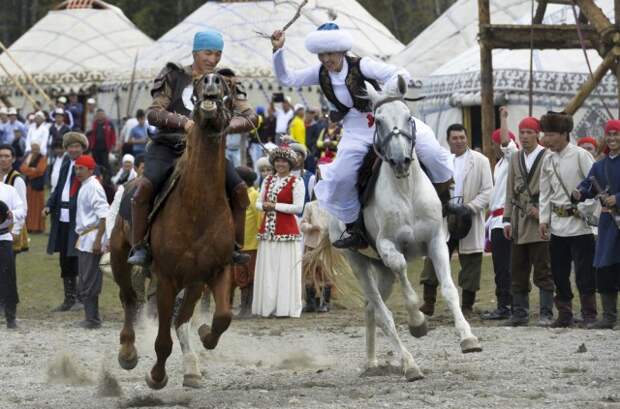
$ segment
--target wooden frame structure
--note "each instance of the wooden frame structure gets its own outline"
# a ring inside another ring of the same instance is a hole
[[[491,142],[491,135],[495,128],[492,51],[494,48],[519,49],[582,49],[582,42],[585,48],[596,49],[603,60],[565,108],[565,112],[573,114],[578,110],[586,99],[610,70],[620,79],[620,0],[614,0],[615,24],[611,22],[593,0],[537,0],[537,7],[531,25],[491,25],[489,0],[478,0],[480,56],[481,60],[481,107],[483,142],[483,151],[492,161],[494,157]],[[556,4],[575,5],[579,7],[578,28],[576,24],[568,25],[546,25],[542,23],[548,4]],[[620,102],[620,80],[618,80],[618,97]],[[582,41],[579,37],[580,30],[582,35]],[[531,38],[536,39],[532,43]]]

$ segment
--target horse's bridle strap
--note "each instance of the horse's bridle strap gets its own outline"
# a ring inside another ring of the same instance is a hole
[[[404,102],[402,97],[400,96],[394,96],[392,97],[388,97],[378,102],[374,105],[374,111],[376,112],[377,109],[381,106],[387,103],[398,101]]]

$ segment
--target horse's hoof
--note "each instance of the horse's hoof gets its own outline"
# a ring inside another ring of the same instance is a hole
[[[131,370],[135,368],[138,362],[139,358],[137,352],[134,348],[131,352],[128,358],[123,357],[122,353],[120,352],[119,351],[118,360],[119,364],[121,368],[127,370]]]
[[[168,379],[167,373],[161,382],[157,382],[152,379],[150,372],[146,374],[145,379],[146,382],[149,387],[150,388],[154,390],[159,390],[163,388],[167,385]]]
[[[199,337],[202,342],[204,347],[208,350],[214,350],[217,345],[220,338],[213,335],[209,326],[204,324],[199,327],[198,332]]]
[[[206,324],[202,324],[198,329],[198,334],[200,339],[203,340],[211,331],[210,332],[210,327]]]
[[[416,338],[420,338],[428,334],[428,328],[426,319],[425,319],[422,324],[416,327],[411,325],[409,326],[409,330],[412,336]]]
[[[202,386],[202,378],[200,375],[188,374],[184,376],[183,381],[183,385],[184,387],[193,388],[201,388]]]
[[[468,338],[461,341],[460,343],[461,349],[463,354],[470,353],[480,352],[482,351],[482,347],[479,341],[476,337],[471,337],[473,338]]]
[[[423,379],[425,377],[422,373],[419,368],[415,367],[411,368],[410,368],[405,371],[405,378],[408,382],[412,382]]]

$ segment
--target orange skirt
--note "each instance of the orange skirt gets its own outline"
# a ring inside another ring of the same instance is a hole
[[[28,208],[26,222],[28,232],[41,233],[45,231],[45,219],[41,214],[45,204],[44,191],[34,190],[29,186],[27,188],[27,202]]]

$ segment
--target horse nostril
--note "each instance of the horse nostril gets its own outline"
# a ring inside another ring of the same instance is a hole
[[[404,161],[405,165],[409,166],[410,165],[412,160],[410,159],[412,158],[405,158]]]

